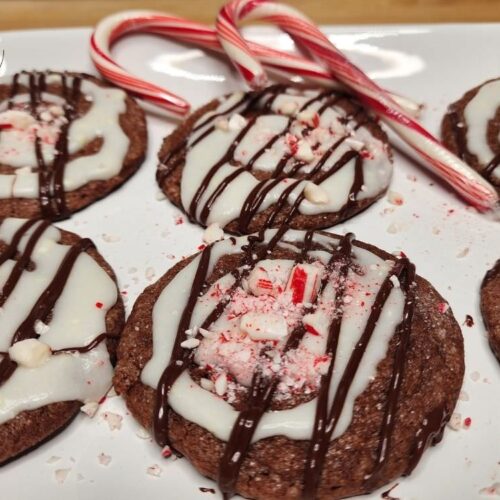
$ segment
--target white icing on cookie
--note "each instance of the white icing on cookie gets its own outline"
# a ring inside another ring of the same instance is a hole
[[[248,102],[241,93],[221,100],[217,108],[199,119],[188,139],[188,144],[181,182],[181,204],[188,214],[196,193],[214,165],[222,162],[196,204],[193,214],[197,220],[206,225],[216,222],[222,227],[231,221],[240,217],[244,202],[259,182],[253,172],[274,172],[283,158],[291,155],[283,171],[283,178],[263,199],[257,211],[261,212],[277,201],[282,193],[294,181],[286,176],[297,162],[304,162],[298,172],[303,175],[311,172],[318,163],[322,163],[319,172],[324,173],[331,169],[346,152],[358,151],[362,158],[363,187],[355,195],[357,201],[378,196],[387,188],[393,172],[388,149],[363,126],[356,128],[356,120],[346,116],[345,111],[334,102],[323,110],[319,110],[332,96],[309,90],[298,92],[294,89],[286,89],[274,97],[269,111],[258,118],[245,129],[228,127],[232,117],[244,113]],[[323,180],[319,186],[325,194],[319,203],[303,199],[298,208],[299,214],[310,215],[339,211],[348,203],[350,191],[353,185],[356,160],[354,156],[339,170]],[[201,214],[204,206],[224,180],[238,169],[249,164],[251,159],[253,163],[251,170],[243,172],[233,178],[213,202],[206,219]],[[288,195],[288,203],[292,205],[308,183],[303,182]],[[239,136],[239,141],[232,156],[233,164],[224,156]],[[264,95],[256,107],[262,110],[269,100],[269,95]],[[342,138],[346,139],[336,148],[332,147]],[[216,120],[207,119],[216,115]]]
[[[107,180],[118,174],[122,168],[129,146],[130,140],[121,128],[119,120],[121,114],[126,113],[126,93],[119,89],[100,86],[90,80],[82,78],[80,90],[91,103],[89,110],[70,124],[68,135],[68,151],[70,155],[77,153],[93,140],[102,139],[102,145],[96,153],[75,158],[65,165],[64,178],[64,191],[73,191],[94,180]],[[64,116],[53,116],[51,120],[42,120],[38,122],[31,116],[29,108],[30,97],[28,92],[14,96],[15,110],[7,110],[7,100],[0,103],[0,124],[11,124],[12,128],[0,130],[0,163],[18,169],[27,167],[34,168],[38,166],[35,151],[35,136],[40,136],[42,154],[46,165],[51,165],[55,157],[55,146],[60,129],[65,120]],[[13,174],[0,174],[0,198],[39,198],[39,183],[38,174],[17,171]],[[38,109],[41,118],[48,118],[51,109],[57,113],[55,105],[60,107],[65,101],[59,96],[43,91],[42,96],[44,103]],[[49,74],[46,78],[47,83],[61,83],[61,74]],[[19,84],[28,86],[29,76],[22,72],[18,78]],[[66,81],[69,89],[73,82],[73,77],[68,75]],[[0,81],[4,85],[12,84],[12,77]]]
[[[392,261],[385,261],[369,251],[353,245],[354,262],[362,272],[349,270],[344,298],[344,313],[330,392],[332,398],[349,358],[364,329],[378,290],[392,268]],[[155,389],[169,360],[180,318],[191,290],[200,255],[177,274],[161,293],[153,307],[153,355],[141,374],[141,381]],[[169,394],[168,403],[177,413],[211,432],[220,439],[227,441],[238,414],[225,399],[201,387],[192,380],[188,372],[184,371],[174,384]],[[355,397],[362,393],[374,376],[377,364],[386,356],[388,344],[402,318],[405,296],[400,288],[392,288],[363,358],[361,365],[355,376],[333,437],[338,437],[346,431],[351,420]],[[249,302],[236,301],[228,305],[224,313],[210,328],[210,335],[204,336],[200,343],[198,360],[214,359],[219,364],[217,373],[237,371],[243,385],[249,385],[248,374],[230,367],[242,363],[235,356],[248,356],[246,361],[251,360],[257,342],[246,340],[240,343],[239,350],[229,349],[226,356],[218,350],[219,358],[212,357],[216,335],[227,335],[230,341],[238,332],[240,319],[233,307],[247,308]],[[254,441],[274,435],[284,435],[292,439],[310,439],[314,420],[316,399],[290,409],[265,413],[253,438]],[[326,285],[316,310],[306,318],[307,323],[315,326],[315,332],[308,331],[304,336],[297,351],[297,357],[304,358],[324,355],[328,324],[334,312],[331,302],[335,299],[336,285],[334,279]],[[219,301],[221,296],[234,282],[234,277],[229,273],[212,285],[204,295],[197,300],[192,316],[190,329],[200,326]],[[234,240],[224,240],[213,245],[208,270],[208,276],[221,255],[238,253],[248,240],[246,236]],[[301,320],[301,313],[294,316],[290,299],[285,309],[271,296],[256,295],[254,307],[264,313],[267,309],[259,309],[257,301],[268,300],[267,305],[279,311],[287,320],[289,330]],[[303,241],[304,231],[288,231],[278,245],[297,251],[294,242]],[[317,260],[316,266],[324,266],[330,258],[331,252],[315,250],[308,255]],[[315,234],[314,241],[329,250],[336,245],[336,238]],[[273,364],[286,367],[287,360],[272,357]],[[283,266],[288,276],[293,266],[293,261],[284,260],[287,264]],[[265,232],[266,243],[276,234],[274,229]],[[324,366],[318,367],[318,374],[328,366],[327,360],[323,360]],[[295,360],[296,366],[303,368],[307,365]],[[280,295],[286,303],[288,290]],[[287,280],[285,276],[276,279],[284,284]],[[315,383],[313,377],[303,383]],[[280,382],[287,384],[284,376]],[[293,367],[294,359],[288,361]],[[286,391],[285,386],[278,390]]]
[[[65,353],[53,354],[37,367],[18,366],[11,377],[0,387],[0,425],[23,411],[37,408],[54,402],[76,400],[84,402],[99,401],[110,387],[113,372],[105,342],[102,342],[88,353]],[[36,327],[40,342],[49,346],[52,351],[65,348],[86,346],[106,330],[105,318],[108,310],[117,302],[116,284],[88,253],[83,252],[77,258],[62,293],[56,303],[50,324]],[[49,226],[38,241],[30,258],[35,266],[33,270],[23,271],[20,279],[0,311],[0,321],[2,332],[0,336],[0,351],[7,352],[14,334],[19,326],[27,316],[42,293],[54,277],[70,247],[59,243],[61,234],[55,227]],[[21,219],[5,219],[0,226],[0,240],[8,244],[25,221]],[[4,285],[16,261],[8,260],[0,266],[0,287]],[[35,223],[21,239],[18,249],[22,252],[31,236],[40,223]]]
[[[482,85],[476,94],[467,104],[464,109],[464,117],[467,127],[466,137],[467,143],[467,149],[476,156],[481,164],[486,165],[492,160],[495,154],[488,143],[487,136],[488,123],[494,118],[500,105],[500,80],[497,79]],[[500,165],[493,170],[493,176],[500,180]],[[496,140],[500,143],[500,135]]]

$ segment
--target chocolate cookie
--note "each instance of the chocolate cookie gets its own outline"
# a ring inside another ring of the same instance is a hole
[[[4,464],[37,446],[59,432],[77,415],[82,404],[96,404],[106,393],[111,385],[117,343],[124,323],[124,309],[113,271],[96,249],[91,240],[55,228],[44,220],[4,219],[0,226],[0,306],[2,310],[0,321],[2,333],[0,337],[0,464]]]
[[[352,239],[352,235],[340,236],[319,232],[278,229],[251,236],[225,239],[178,263],[138,298],[120,341],[114,386],[123,395],[132,414],[153,433],[160,446],[170,445],[187,457],[201,474],[217,480],[227,497],[236,492],[249,498],[313,498],[336,499],[369,492],[414,469],[428,445],[438,442],[458,398],[464,371],[463,341],[460,329],[445,301],[429,283],[415,274],[415,267],[405,258],[397,258],[375,247]]]
[[[481,288],[481,309],[485,325],[488,332],[490,346],[496,356],[500,361],[500,260],[498,260],[493,268],[486,273]]]
[[[350,217],[366,208],[383,195],[389,184],[392,174],[391,151],[384,132],[356,101],[346,95],[333,90],[323,91],[276,85],[260,91],[232,94],[213,101],[198,110],[165,139],[159,154],[157,181],[168,198],[194,221],[204,226],[216,223],[230,233],[247,234],[265,228],[277,227],[286,221],[294,229],[315,229],[329,227]]]
[[[128,179],[139,167],[144,160],[147,143],[147,133],[144,113],[135,101],[122,90],[112,87],[93,76],[78,73],[40,72],[22,72],[0,80],[0,216],[33,217],[40,216],[54,220],[64,218],[110,193]]]
[[[458,101],[450,105],[449,109],[442,122],[442,135],[444,143],[448,148],[472,167],[495,186],[500,193],[500,78],[488,81],[470,90]]]

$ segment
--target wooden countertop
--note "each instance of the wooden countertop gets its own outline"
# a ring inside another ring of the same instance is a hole
[[[297,6],[318,23],[325,24],[398,23],[455,22],[485,22],[500,21],[500,0],[285,0],[290,4]],[[52,27],[91,26],[103,17],[113,12],[126,9],[154,9],[172,13],[207,23],[213,23],[214,17],[224,0],[146,0],[142,1],[120,0],[2,0],[0,4],[0,30],[7,30]]]

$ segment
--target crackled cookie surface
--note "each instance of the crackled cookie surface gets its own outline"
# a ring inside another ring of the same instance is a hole
[[[116,390],[124,396],[132,413],[145,427],[152,429],[158,444],[172,446],[185,455],[201,473],[217,480],[222,491],[228,496],[235,492],[251,498],[339,498],[367,492],[413,470],[427,447],[438,441],[455,405],[461,385],[464,370],[462,334],[448,306],[428,282],[415,275],[414,266],[405,258],[399,258],[346,236],[280,229],[244,237],[226,239],[177,264],[138,298],[122,336],[114,382]]]
[[[468,91],[461,99],[450,105],[449,109],[442,122],[442,134],[445,145],[475,169],[500,190],[500,79],[498,78],[486,82]]]
[[[95,249],[92,241],[58,229],[45,220],[4,219],[0,226],[0,324],[2,333],[0,337],[0,465],[40,444],[66,426],[77,413],[82,404],[96,404],[107,392],[111,384],[116,343],[124,322],[123,304],[118,294],[114,275],[109,266]]]
[[[43,217],[53,219],[63,218],[97,200],[114,190],[136,171],[144,159],[147,142],[146,124],[143,111],[124,91],[110,86],[90,75],[65,72],[23,72],[0,79],[0,216]]]
[[[304,229],[324,228],[346,219],[370,205],[386,191],[392,175],[391,153],[385,134],[357,103],[347,96],[333,91],[307,90],[278,85],[257,92],[235,93],[213,101],[195,113],[165,140],[159,154],[158,183],[169,199],[187,213],[190,219],[204,226],[216,223],[231,233],[246,234],[265,228],[276,227],[285,221],[293,228]]]
[[[496,357],[500,360],[500,259],[487,273],[483,281],[481,289],[481,310],[486,327],[488,331],[489,343]]]

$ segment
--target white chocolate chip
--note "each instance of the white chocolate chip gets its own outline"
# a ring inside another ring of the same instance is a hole
[[[192,349],[198,347],[200,343],[200,340],[193,337],[191,337],[181,343],[181,347],[188,349]]]
[[[287,323],[283,315],[270,313],[266,314],[252,312],[242,315],[240,322],[240,327],[242,331],[246,333],[254,340],[279,340],[287,335]]]
[[[363,149],[364,145],[364,143],[356,139],[354,139],[350,137],[349,137],[345,139],[345,144],[349,146],[354,150],[356,151],[360,151]]]
[[[301,122],[307,125],[312,127],[316,126],[319,122],[319,116],[317,112],[316,111],[306,109],[306,110],[302,111],[297,115],[297,119]]]
[[[228,125],[230,131],[239,131],[241,130],[247,125],[248,121],[246,118],[239,114],[236,113],[231,116],[229,120]]]
[[[217,117],[214,122],[214,125],[216,129],[221,130],[226,132],[229,131],[229,123],[227,119],[223,117]]]
[[[15,343],[9,350],[9,355],[11,359],[19,365],[26,368],[35,368],[40,366],[48,360],[51,355],[50,347],[36,339],[28,339]]]
[[[81,411],[91,418],[93,418],[97,412],[100,405],[96,402],[88,402],[80,407],[80,411]]]
[[[42,320],[36,320],[34,325],[34,329],[37,334],[40,335],[44,334],[45,333],[49,330],[49,326],[41,321]]]
[[[201,378],[200,380],[200,384],[202,388],[208,391],[212,391],[214,389],[215,385],[210,379],[205,378]]]
[[[295,114],[298,108],[298,104],[296,102],[292,101],[285,101],[279,110],[281,114],[289,116],[291,116]]]
[[[198,327],[198,331],[203,337],[208,338],[213,338],[215,334],[213,334],[215,333],[210,331],[200,327],[199,329]]]
[[[223,373],[217,377],[214,385],[215,389],[217,395],[222,396],[226,393],[227,389],[227,377],[225,373]]]
[[[306,162],[311,162],[314,158],[314,154],[310,146],[307,141],[306,141],[302,139],[298,141],[297,146],[297,151],[296,151],[294,156],[299,160]]]
[[[224,235],[224,233],[218,223],[211,223],[205,230],[203,236],[203,241],[208,244],[213,243],[222,239]]]
[[[327,192],[321,187],[312,182],[308,182],[304,189],[304,193],[306,200],[316,205],[321,204],[326,204],[329,200]]]
[[[390,280],[392,283],[394,288],[400,288],[400,282],[397,276],[395,275],[391,275]]]

